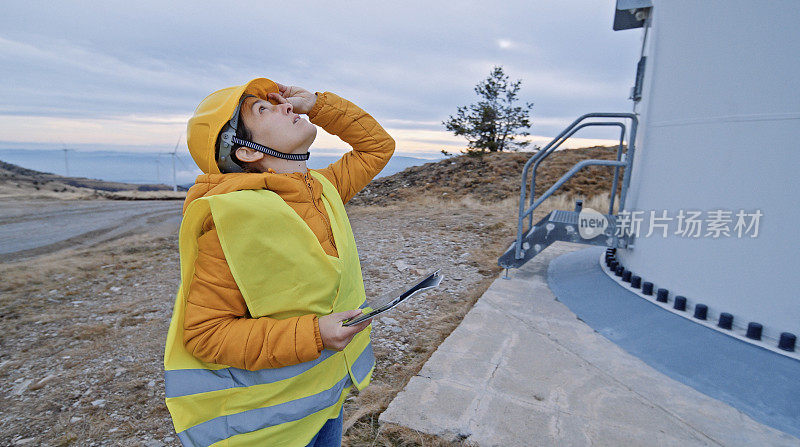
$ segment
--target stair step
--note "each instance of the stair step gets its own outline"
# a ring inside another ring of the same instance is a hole
[[[615,215],[604,215],[608,221],[607,234],[597,236],[591,239],[584,239],[580,236],[578,226],[579,213],[575,211],[554,210],[533,226],[524,236],[522,247],[522,258],[516,260],[515,253],[516,248],[513,243],[498,260],[498,265],[507,268],[517,268],[545,249],[554,242],[561,241],[618,248],[626,248],[629,242],[627,237],[621,238],[615,237]]]
[[[579,213],[574,211],[554,210],[551,214],[549,221],[553,222],[557,222],[567,224],[578,225],[578,217]]]

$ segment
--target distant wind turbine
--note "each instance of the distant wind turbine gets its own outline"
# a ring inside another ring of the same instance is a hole
[[[62,143],[64,147],[63,148],[64,153],[65,169],[65,176],[68,177],[70,176],[69,172],[68,159],[68,151],[72,151],[72,149],[68,149],[65,144]]]
[[[171,152],[172,157],[173,179],[173,191],[177,193],[177,183],[176,168],[177,150],[180,144],[181,139],[183,135],[179,135],[178,141],[177,141],[173,151]]]
[[[172,159],[173,183],[173,191],[177,191],[177,170],[176,159],[185,169],[186,167],[183,161],[178,157],[177,152],[181,142],[182,136],[180,134],[178,140],[172,152],[166,152],[158,153],[156,161],[157,171],[158,174],[159,158],[161,154],[166,155],[170,155]]]

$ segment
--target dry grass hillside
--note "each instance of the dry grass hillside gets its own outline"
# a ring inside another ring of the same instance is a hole
[[[86,199],[101,198],[130,200],[153,199],[181,199],[185,197],[185,193],[180,191],[174,193],[171,186],[160,184],[131,184],[76,177],[68,177],[27,169],[13,164],[0,161],[0,197],[16,197],[23,198],[42,197],[68,199]]]
[[[351,204],[378,205],[407,200],[412,197],[425,196],[456,200],[462,197],[468,197],[483,202],[496,201],[519,196],[521,172],[525,163],[533,154],[529,152],[496,152],[477,157],[463,155],[451,157],[437,162],[408,168],[400,173],[374,180],[354,198]],[[576,163],[587,158],[600,159],[615,159],[616,147],[595,146],[587,148],[555,151],[538,168],[536,195],[541,194]],[[560,189],[559,194],[587,197],[610,192],[614,169],[608,167],[591,167],[580,172]]]

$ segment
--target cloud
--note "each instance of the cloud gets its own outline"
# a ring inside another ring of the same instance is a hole
[[[498,39],[497,42],[498,47],[502,49],[508,49],[512,48],[515,44],[514,42],[508,39]]]
[[[0,134],[6,142],[29,143],[52,143],[67,144],[71,146],[92,144],[99,145],[106,143],[139,146],[169,146],[169,141],[174,146],[176,138],[185,133],[186,121],[160,122],[152,122],[160,118],[136,121],[126,118],[69,118],[38,116],[5,116],[0,122]]]
[[[433,148],[450,141],[440,124],[459,106],[475,101],[474,87],[494,65],[503,65],[512,79],[523,79],[520,100],[534,102],[532,133],[553,136],[576,117],[589,111],[630,110],[627,94],[635,73],[639,36],[636,32],[611,32],[614,2],[590,0],[566,2],[512,0],[488,9],[484,2],[379,2],[356,0],[343,6],[333,2],[288,3],[247,1],[224,5],[179,0],[174,2],[108,0],[90,7],[71,3],[10,2],[0,20],[0,104],[0,136],[4,141],[37,144],[59,140],[76,145],[121,144],[149,148],[174,144],[175,135],[185,129],[185,120],[208,92],[263,76],[317,91],[333,91],[363,107],[410,148]],[[317,142],[328,149],[345,150],[337,138],[320,137]]]

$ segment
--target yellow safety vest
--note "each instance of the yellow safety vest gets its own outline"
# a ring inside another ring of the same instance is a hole
[[[305,446],[328,419],[336,417],[353,384],[360,390],[369,384],[375,363],[370,339],[371,325],[357,334],[342,351],[324,349],[318,359],[289,366],[252,371],[200,361],[187,351],[183,342],[183,327],[185,304],[198,250],[198,239],[205,217],[212,214],[228,265],[253,318],[264,316],[280,319],[312,313],[320,315],[367,307],[359,259],[351,227],[341,199],[335,187],[321,174],[311,170],[311,174],[323,184],[322,200],[330,220],[339,258],[326,254],[311,229],[279,195],[270,190],[245,190],[196,199],[186,209],[180,230],[181,285],[176,298],[165,350],[165,380],[166,402],[179,438],[185,446],[237,446],[242,445]]]

